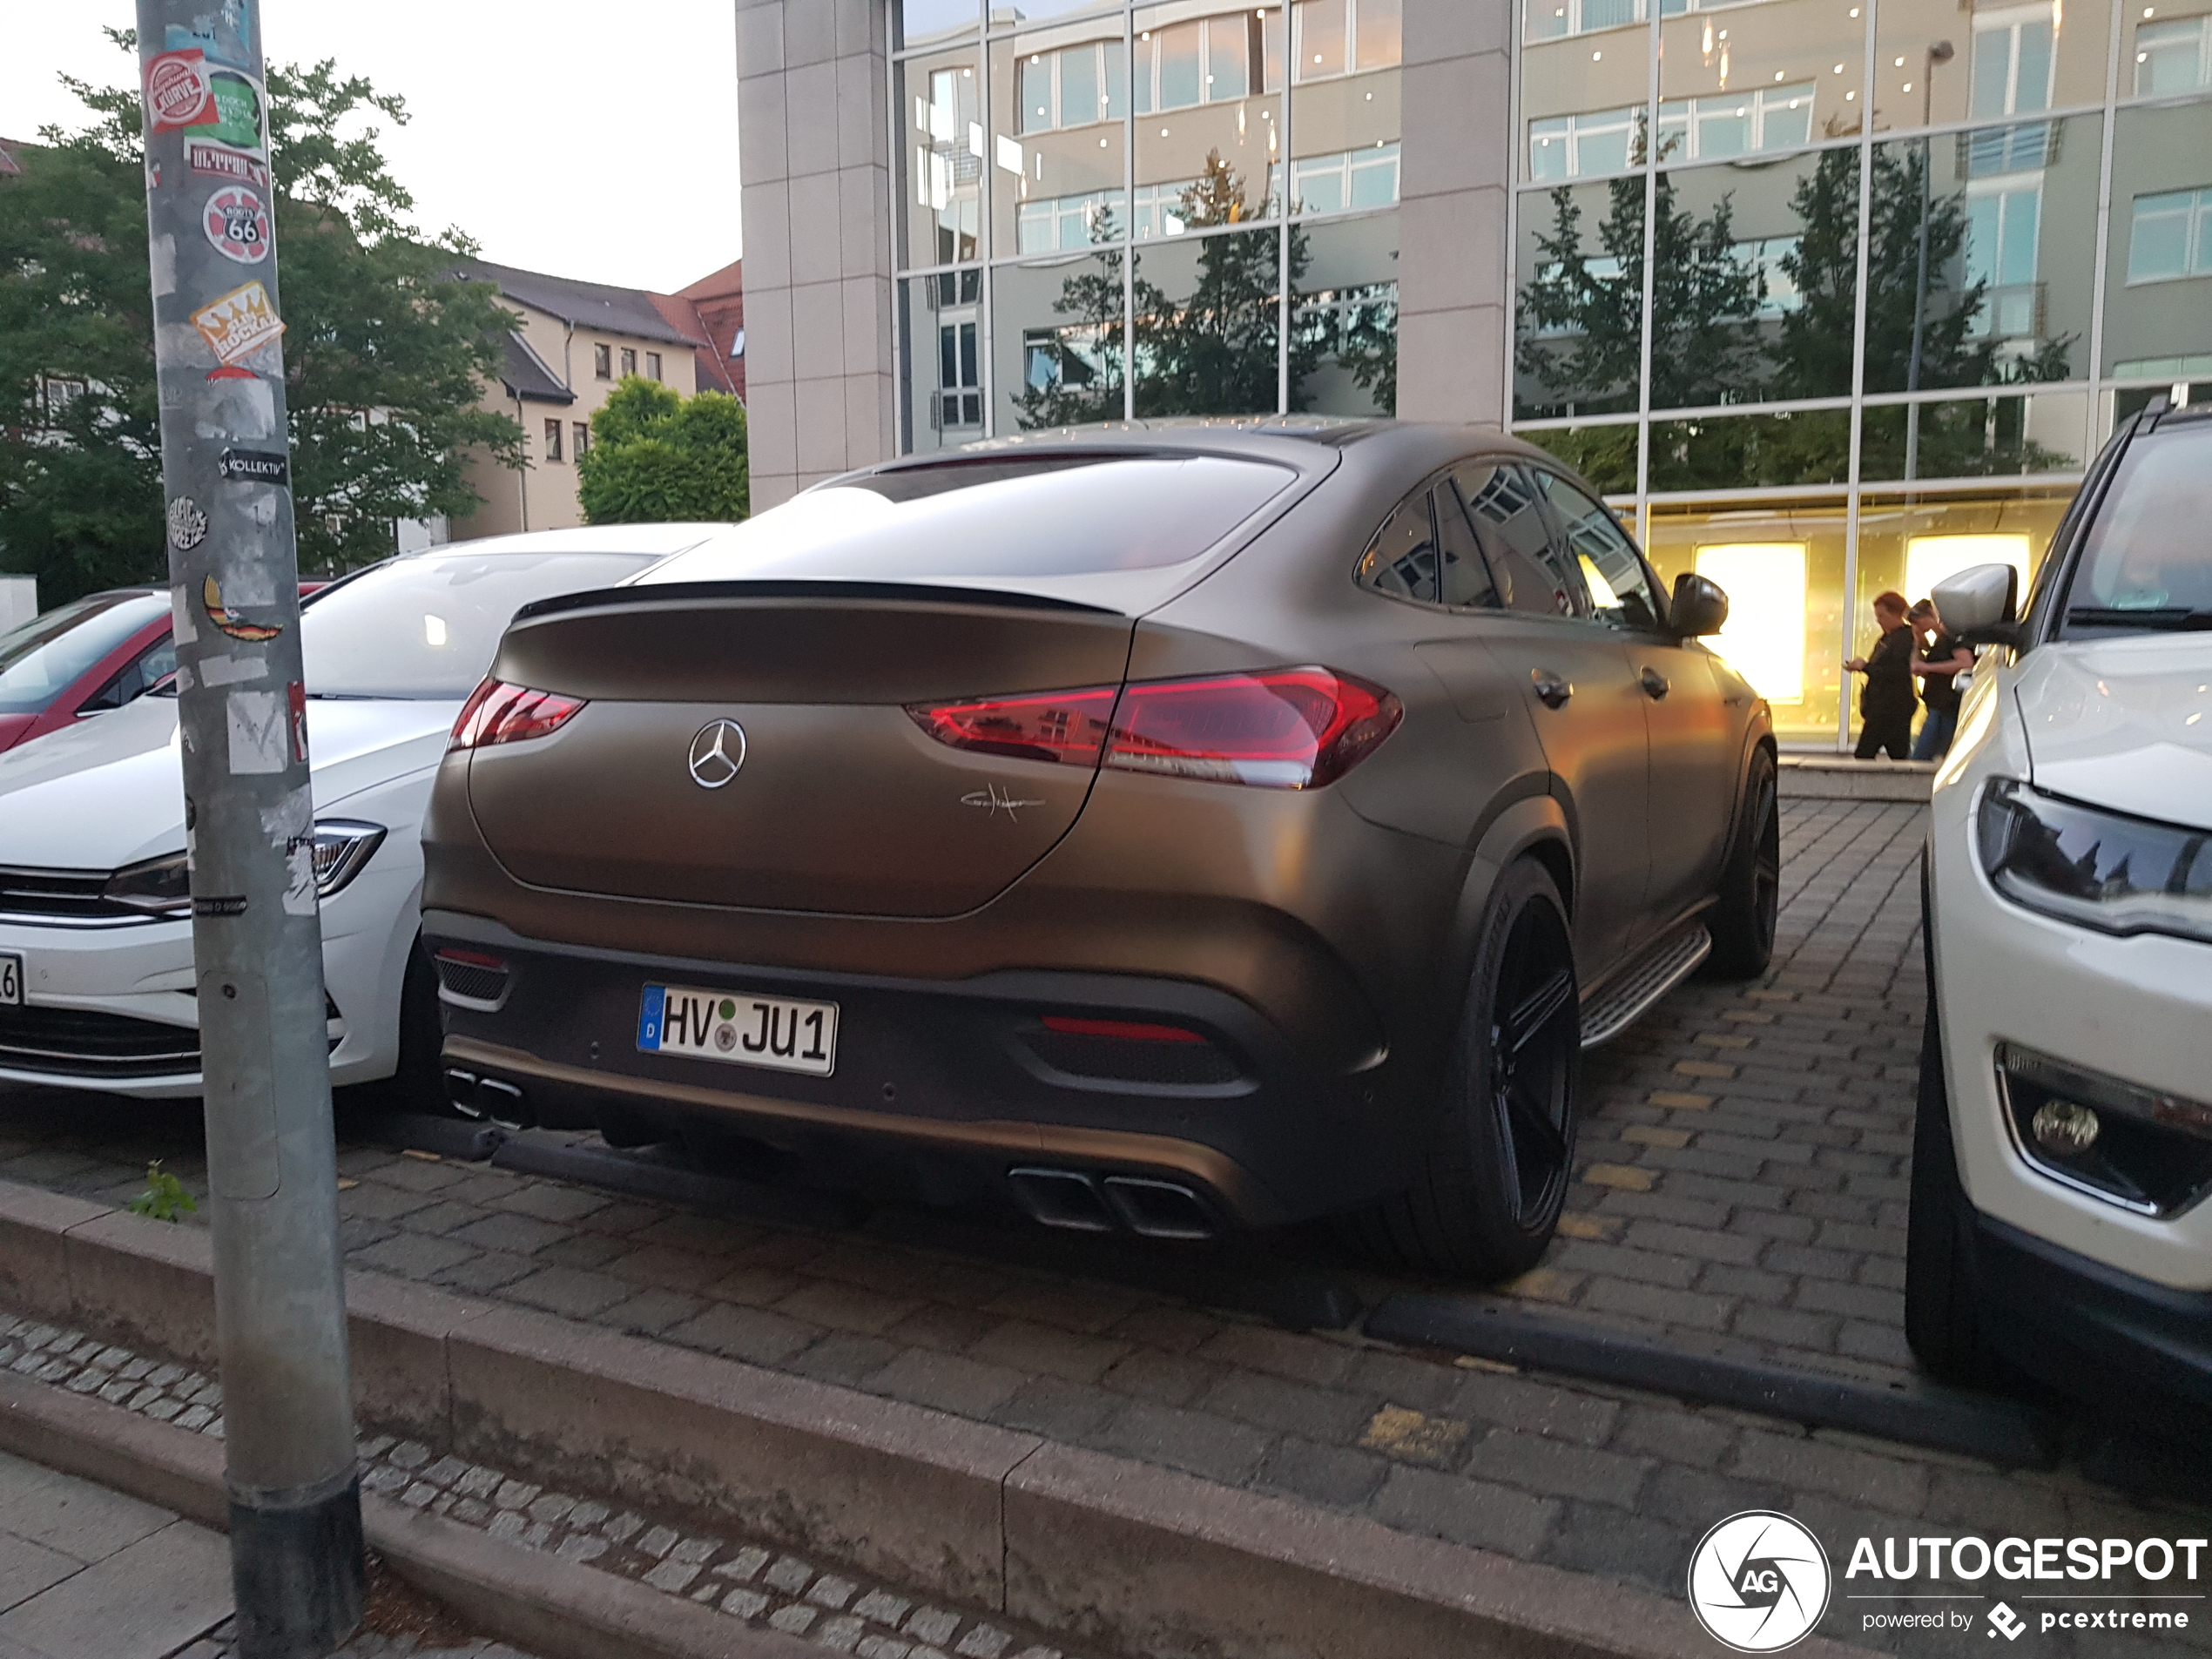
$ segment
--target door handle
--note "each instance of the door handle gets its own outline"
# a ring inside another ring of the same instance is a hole
[[[1655,701],[1664,699],[1670,688],[1669,679],[1647,665],[1640,672],[1639,682],[1644,691]]]
[[[1532,671],[1531,678],[1536,695],[1548,707],[1557,709],[1562,707],[1573,695],[1574,689],[1572,684],[1551,671],[1540,669]]]

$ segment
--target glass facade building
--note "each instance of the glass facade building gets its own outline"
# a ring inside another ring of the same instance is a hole
[[[1272,0],[1237,8],[1218,0],[877,0],[875,163],[887,179],[870,279],[886,296],[886,448],[912,453],[1043,427],[1131,415],[1395,413],[1401,314],[1460,347],[1443,398],[1433,370],[1410,413],[1506,426],[1584,470],[1637,531],[1663,577],[1699,569],[1730,590],[1734,617],[1720,644],[1770,698],[1784,739],[1805,747],[1848,744],[1856,719],[1841,662],[1871,644],[1871,596],[1890,588],[1916,598],[1959,565],[2004,558],[2032,572],[2087,462],[2116,421],[2162,390],[2183,401],[2212,399],[2212,0]],[[748,287],[753,278],[754,138],[746,138]],[[789,239],[801,265],[806,192],[792,183]],[[1497,267],[1437,299],[1443,266]],[[803,451],[808,371],[792,369]],[[855,385],[848,300],[845,401]],[[1479,84],[1453,64],[1504,65]]]

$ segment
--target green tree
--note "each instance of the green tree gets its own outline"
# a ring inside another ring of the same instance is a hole
[[[579,496],[588,523],[741,521],[749,512],[749,481],[745,414],[735,397],[708,390],[687,400],[659,382],[633,375],[624,378],[591,419],[593,445],[578,462]]]
[[[267,75],[273,189],[281,268],[293,482],[302,568],[334,572],[388,553],[395,519],[468,514],[481,500],[463,478],[463,452],[474,447],[507,465],[521,464],[522,431],[510,419],[477,406],[482,381],[498,374],[509,319],[492,286],[448,280],[453,255],[470,249],[456,232],[427,243],[411,229],[412,199],[385,165],[375,118],[404,123],[405,104],[325,61],[310,67],[273,66]],[[98,88],[65,78],[92,118],[73,134],[49,127],[23,156],[24,176],[0,187],[0,405],[22,413],[0,423],[0,559],[41,578],[41,597],[54,601],[116,582],[158,580],[165,570],[138,97],[132,88]],[[130,31],[109,31],[120,48],[136,51]]]

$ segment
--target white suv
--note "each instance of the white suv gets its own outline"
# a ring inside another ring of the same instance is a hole
[[[2126,423],[2097,461],[2059,529],[2023,617],[2017,620],[2011,567],[1982,565],[1937,587],[1933,599],[1947,629],[1986,651],[1962,708],[1958,738],[1936,780],[1923,885],[1930,988],[1912,1172],[1906,1293],[1907,1339],[1928,1370],[1958,1382],[1988,1379],[2001,1363],[2070,1392],[2108,1389],[2117,1368],[2165,1392],[2212,1405],[2212,408],[2168,409],[2162,398]]]

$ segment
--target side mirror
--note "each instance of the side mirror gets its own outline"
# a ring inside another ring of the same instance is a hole
[[[1710,579],[1692,572],[1685,572],[1676,577],[1669,607],[1670,630],[1677,637],[1686,639],[1718,634],[1725,625],[1729,613],[1729,600],[1724,590]]]
[[[2018,570],[2012,564],[1993,563],[1973,566],[1936,583],[1930,597],[1946,631],[1968,644],[2017,644]]]

